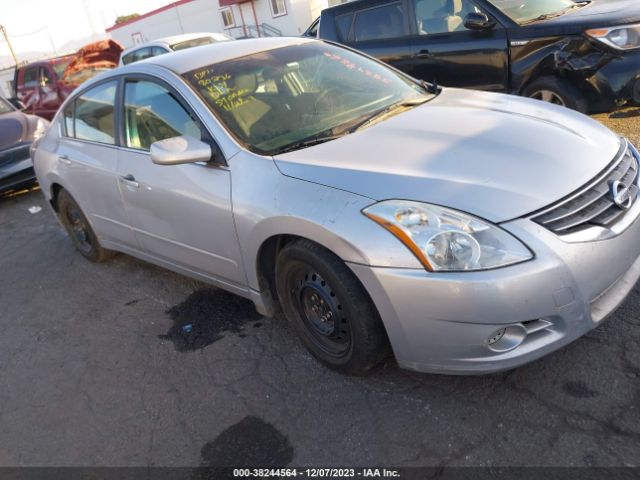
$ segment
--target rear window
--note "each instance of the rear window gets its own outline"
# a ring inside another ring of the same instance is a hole
[[[401,37],[405,35],[404,20],[404,16],[402,7],[400,3],[395,3],[361,11],[356,14],[354,26],[354,35],[357,42]]]
[[[203,37],[182,42],[171,45],[172,50],[177,51],[195,47],[208,44],[215,43],[216,40],[209,36]]]

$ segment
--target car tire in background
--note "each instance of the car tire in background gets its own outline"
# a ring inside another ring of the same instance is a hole
[[[535,80],[525,87],[522,92],[523,96],[544,101],[569,108],[584,113],[588,113],[588,105],[586,100],[579,89],[566,80],[558,77],[550,76],[546,76]]]
[[[115,252],[103,248],[100,244],[93,230],[86,217],[76,202],[66,190],[61,190],[57,196],[57,207],[60,220],[74,244],[83,256],[94,262],[102,262],[114,256]]]
[[[278,256],[276,266],[276,288],[283,312],[311,353],[325,365],[340,372],[355,375],[363,374],[381,361],[389,352],[387,336],[378,312],[368,294],[358,280],[341,259],[317,244],[307,240],[299,240],[286,245]]]

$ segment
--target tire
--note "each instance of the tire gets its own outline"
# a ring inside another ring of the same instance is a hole
[[[550,76],[546,76],[533,81],[523,90],[522,95],[527,97],[545,101],[559,105],[584,113],[588,113],[588,105],[586,100],[578,88],[567,81],[561,78]]]
[[[277,257],[276,268],[276,289],[284,315],[292,325],[311,354],[330,369],[351,375],[361,375],[379,363],[389,352],[388,341],[384,327],[375,306],[356,277],[338,257],[311,241],[299,240],[286,245]]]
[[[112,257],[116,252],[102,248],[93,230],[86,217],[76,202],[66,190],[62,190],[58,193],[57,200],[58,214],[61,222],[75,246],[84,257],[94,262],[102,262]]]

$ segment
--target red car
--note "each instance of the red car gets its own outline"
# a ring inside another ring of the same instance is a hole
[[[26,113],[37,115],[50,120],[54,115],[62,103],[73,90],[86,80],[107,69],[115,68],[118,64],[123,47],[118,42],[111,40],[104,40],[89,44],[79,50],[76,54],[32,63],[17,69],[15,75],[15,87],[17,99],[24,104]]]

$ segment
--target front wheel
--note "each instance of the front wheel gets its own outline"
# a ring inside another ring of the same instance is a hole
[[[95,262],[101,262],[113,256],[114,252],[103,248],[100,244],[86,217],[76,202],[66,190],[61,190],[58,195],[57,200],[57,204],[59,217],[68,234],[76,247],[84,257]]]
[[[546,76],[535,80],[524,89],[522,93],[523,96],[562,106],[584,113],[588,113],[588,104],[580,90],[576,87],[564,79],[550,76]]]
[[[319,360],[332,369],[349,374],[363,374],[382,360],[388,354],[388,343],[384,327],[376,309],[368,295],[356,277],[338,257],[313,242],[302,240],[287,245],[279,254],[276,266],[276,288],[284,314],[293,326],[309,351]]]

